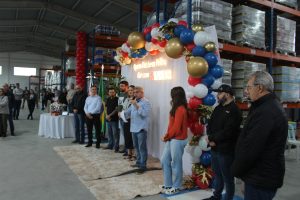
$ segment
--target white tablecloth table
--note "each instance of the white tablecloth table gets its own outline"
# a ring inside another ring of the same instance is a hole
[[[60,139],[70,137],[75,137],[75,127],[74,116],[72,115],[65,116],[59,115],[61,116],[51,116],[49,113],[45,113],[40,115],[39,128],[38,136],[43,136],[47,138],[53,138]]]

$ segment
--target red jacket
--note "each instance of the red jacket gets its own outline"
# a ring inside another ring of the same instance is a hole
[[[186,108],[184,106],[180,106],[176,109],[175,116],[176,117],[174,117],[170,115],[169,118],[169,123],[167,132],[165,136],[165,140],[177,139],[178,140],[184,140],[187,138],[187,134],[188,122],[187,124],[188,117]]]

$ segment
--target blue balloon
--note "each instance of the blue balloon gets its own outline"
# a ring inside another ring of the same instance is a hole
[[[206,52],[205,48],[204,48],[201,46],[197,46],[193,48],[192,53],[193,56],[199,56],[203,57],[204,56]]]
[[[181,32],[186,29],[186,27],[182,25],[177,25],[174,30],[174,32],[175,36],[180,37]]]
[[[141,55],[146,55],[147,54],[147,50],[143,48],[139,50]]]
[[[204,58],[207,62],[209,66],[209,67],[213,67],[217,64],[218,60],[216,55],[213,53],[207,53],[204,57]]]
[[[215,96],[211,94],[208,94],[207,96],[203,98],[203,104],[209,106],[213,106],[216,102]]]
[[[215,79],[212,75],[208,73],[209,74],[207,74],[203,77],[202,78],[202,83],[208,87],[208,88],[214,83]]]
[[[131,56],[133,58],[137,58],[138,56],[138,54],[136,53],[132,53]]]
[[[165,34],[164,36],[166,40],[169,40],[173,37],[169,34]]]
[[[145,37],[145,39],[147,42],[151,42],[152,36],[151,37],[151,32],[149,33],[147,33]]]
[[[194,38],[194,34],[192,30],[186,29],[182,31],[180,35],[180,40],[183,44],[187,44],[192,43]]]
[[[209,166],[211,163],[211,153],[209,152],[203,151],[201,156],[200,157],[200,163],[204,166]]]
[[[217,79],[222,77],[224,73],[224,70],[221,66],[217,65],[216,66],[210,69],[210,72],[212,75],[213,76]]]

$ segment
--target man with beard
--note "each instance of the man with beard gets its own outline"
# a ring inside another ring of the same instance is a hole
[[[222,193],[224,186],[224,182],[226,189],[226,193],[223,199],[226,200],[232,200],[235,192],[234,177],[231,172],[231,166],[234,159],[234,155],[235,145],[239,134],[242,117],[241,112],[235,103],[234,100],[232,88],[228,85],[222,84],[218,89],[213,91],[218,92],[217,96],[219,104],[214,110],[208,123],[207,131],[208,137],[208,142],[211,147],[212,161],[212,168],[215,174],[214,193],[212,197],[204,199],[207,200],[222,200]]]
[[[120,82],[119,85],[120,92],[118,96],[118,105],[120,110],[115,111],[117,112],[123,110],[124,105],[123,105],[128,95],[128,93],[129,83],[126,81],[124,80]],[[124,135],[124,123],[122,119],[119,119],[119,137],[121,137],[125,138]],[[125,153],[122,155],[126,156],[128,155],[127,153],[127,149],[123,148],[125,149],[123,149],[118,152],[123,153]]]

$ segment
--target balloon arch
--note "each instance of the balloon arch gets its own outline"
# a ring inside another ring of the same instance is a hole
[[[222,83],[221,79],[224,73],[223,67],[218,65],[217,46],[208,32],[199,24],[194,24],[191,29],[187,29],[187,22],[173,18],[165,23],[156,23],[151,26],[144,28],[143,33],[137,32],[133,32],[129,34],[127,42],[117,49],[117,54],[114,59],[122,65],[131,65],[135,60],[142,59],[148,55],[152,56],[164,53],[169,57],[175,59],[185,56],[187,64],[187,69],[189,76],[187,81],[189,85],[186,92],[189,99],[188,103],[189,111],[189,128],[193,135],[192,139],[187,146],[186,150],[193,158],[193,163],[192,176],[190,181],[186,181],[185,187],[194,187],[196,185],[202,189],[205,189],[211,186],[213,181],[213,173],[210,166],[211,162],[211,158],[210,149],[207,145],[207,141],[204,135],[205,129],[205,125],[212,112],[212,107],[216,102],[216,97],[212,93],[212,89],[218,88]]]

